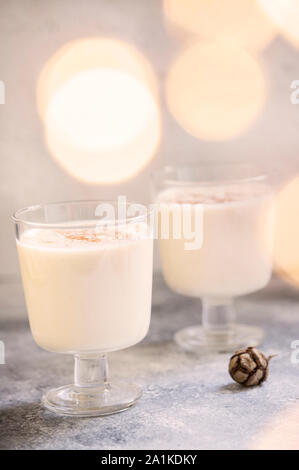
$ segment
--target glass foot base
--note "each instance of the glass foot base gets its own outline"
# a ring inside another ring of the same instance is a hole
[[[191,351],[203,353],[217,353],[234,352],[241,348],[249,346],[257,346],[263,340],[264,334],[263,330],[257,327],[246,325],[237,324],[231,332],[225,333],[209,332],[209,333],[200,326],[194,326],[188,327],[179,331],[175,334],[175,341],[181,348],[187,351]]]
[[[77,387],[74,385],[68,385],[48,391],[42,398],[42,402],[45,407],[51,411],[61,415],[88,417],[95,416],[102,416],[117,413],[125,410],[134,405],[142,395],[142,391],[138,386],[131,384],[113,381],[108,384],[95,387]]]

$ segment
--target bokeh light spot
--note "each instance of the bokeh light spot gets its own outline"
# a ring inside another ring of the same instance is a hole
[[[274,261],[275,269],[281,277],[293,284],[299,287],[299,199],[299,175],[283,187],[277,195],[276,204],[275,244],[274,257]]]
[[[180,29],[198,35],[199,37],[212,40],[220,38],[233,40],[236,45],[256,50],[266,47],[271,41],[275,35],[275,28],[273,23],[260,7],[257,0],[164,0],[164,12],[167,24],[175,31]]]
[[[284,36],[295,46],[299,47],[299,4],[298,0],[258,0],[260,5],[263,10],[277,27]]]
[[[120,41],[94,39],[78,41],[65,47],[50,60],[41,75],[38,86],[38,106],[45,130],[45,140],[52,155],[63,168],[74,177],[89,183],[109,183],[118,182],[132,177],[146,165],[153,156],[160,140],[160,116],[156,98],[157,90],[154,74],[146,60],[138,52]]]
[[[169,110],[181,126],[188,132],[198,138],[208,140],[225,140],[236,136],[250,126],[260,112],[265,102],[266,90],[266,85],[263,72],[257,61],[248,53],[229,42],[222,43],[216,42],[201,42],[188,47],[173,63],[166,80],[166,94]]]

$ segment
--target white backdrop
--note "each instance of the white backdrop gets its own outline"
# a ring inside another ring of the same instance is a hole
[[[151,170],[163,164],[195,159],[248,159],[265,164],[277,182],[282,183],[299,171],[299,105],[290,104],[290,83],[299,77],[299,53],[282,38],[276,38],[260,57],[265,68],[269,86],[266,106],[256,121],[246,132],[236,139],[224,142],[205,142],[188,135],[172,118],[166,108],[163,85],[168,68],[180,47],[180,43],[169,36],[164,25],[160,0],[8,0],[0,0],[0,78],[6,85],[6,103],[0,106],[0,228],[0,278],[16,278],[19,274],[12,226],[9,219],[11,212],[25,205],[69,199],[113,198],[120,194],[126,194],[128,198],[146,200],[149,196],[148,181]],[[153,65],[159,80],[162,121],[162,139],[152,162],[135,178],[125,183],[113,185],[88,185],[73,179],[52,159],[43,141],[41,124],[37,113],[35,92],[38,75],[48,58],[69,40],[91,36],[104,37],[113,37],[135,44]]]

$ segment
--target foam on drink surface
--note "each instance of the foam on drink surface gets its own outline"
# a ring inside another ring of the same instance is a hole
[[[158,197],[158,202],[172,204],[204,204],[208,205],[223,204],[246,201],[260,197],[269,194],[269,186],[262,184],[251,184],[214,185],[207,185],[193,186],[175,187],[167,189],[161,192]]]
[[[78,228],[74,227],[70,228],[54,229],[49,228],[41,229],[37,228],[29,229],[22,233],[19,242],[23,245],[47,248],[70,248],[74,249],[87,248],[108,248],[113,246],[146,238],[147,230],[147,225],[144,223],[135,223],[117,227],[96,227]]]

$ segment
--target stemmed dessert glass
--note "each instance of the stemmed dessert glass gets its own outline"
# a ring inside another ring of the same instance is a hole
[[[270,280],[272,268],[273,222],[273,193],[265,175],[258,173],[251,165],[234,163],[218,163],[213,162],[179,167],[167,167],[157,171],[153,176],[154,199],[158,207],[159,221],[159,248],[163,274],[166,282],[171,289],[183,295],[202,298],[202,324],[185,328],[175,334],[175,340],[184,350],[204,352],[223,352],[232,351],[244,346],[259,344],[263,338],[263,331],[258,327],[236,323],[236,315],[233,302],[233,298],[262,289]],[[198,242],[192,246],[182,227],[175,231],[175,223],[186,221],[186,214]],[[170,231],[165,228],[168,223]]]
[[[132,346],[143,339],[149,328],[151,306],[153,241],[148,220],[149,210],[143,205],[144,212],[139,210],[141,206],[117,201],[84,201],[80,202],[66,202],[34,206],[19,210],[13,215],[20,266],[31,330],[36,343],[44,349],[59,353],[73,354],[75,360],[74,383],[50,390],[42,397],[43,404],[49,409],[59,414],[85,416],[105,415],[122,411],[133,405],[141,397],[141,389],[136,385],[109,379],[107,353]]]

